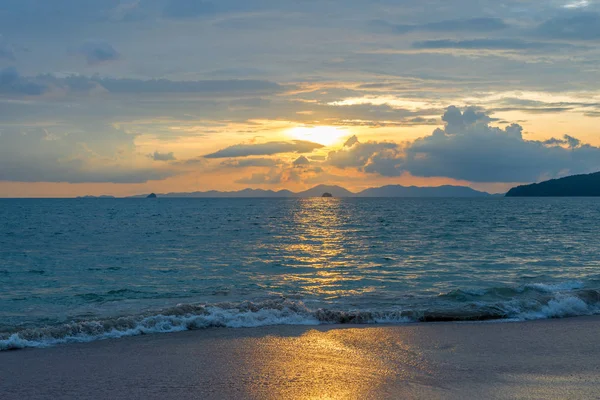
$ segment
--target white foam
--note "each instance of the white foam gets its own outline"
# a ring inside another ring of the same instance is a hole
[[[244,328],[277,325],[317,325],[321,322],[309,313],[299,313],[286,307],[279,309],[259,309],[255,311],[241,311],[237,309],[225,309],[217,307],[206,307],[208,313],[199,315],[194,314],[180,315],[156,315],[143,318],[136,322],[132,321],[133,328],[109,328],[101,321],[88,321],[66,325],[62,327],[42,329],[38,331],[30,331],[23,334],[18,333],[11,335],[8,339],[0,340],[0,351],[32,347],[37,348],[69,343],[81,343],[146,334],[179,332],[194,329],[213,327]],[[29,336],[33,338],[24,338]]]
[[[537,311],[528,311],[520,313],[520,317],[527,320],[553,318],[559,318],[579,316],[592,315],[598,313],[599,310],[598,306],[593,306],[586,303],[581,299],[573,296],[563,296],[551,300]]]
[[[234,328],[245,328],[280,325],[361,324],[391,324],[415,322],[427,314],[437,316],[442,320],[446,313],[460,319],[460,314],[466,320],[486,317],[485,312],[491,312],[490,318],[501,318],[506,321],[556,318],[600,314],[600,303],[592,296],[590,305],[569,290],[583,287],[579,282],[568,282],[558,285],[535,284],[536,289],[546,293],[552,293],[550,299],[546,294],[533,298],[513,298],[504,302],[491,304],[483,301],[469,303],[466,308],[464,303],[457,303],[455,310],[447,308],[426,310],[353,310],[349,311],[318,309],[309,309],[303,302],[284,299],[270,300],[259,303],[245,302],[235,304],[225,303],[210,305],[202,305],[182,304],[157,314],[104,320],[75,322],[69,324],[25,330],[0,339],[0,351],[14,349],[44,347],[69,343],[80,343],[147,334],[176,332],[213,327]]]
[[[380,316],[382,317],[377,317],[374,319],[374,323],[381,324],[397,324],[414,323],[415,321],[410,318],[401,316],[396,314],[386,315]]]
[[[540,291],[552,293],[552,292],[556,292],[574,290],[580,289],[584,287],[583,283],[579,281],[568,281],[564,282],[555,284],[546,284],[540,283],[528,284],[524,287],[534,289]]]

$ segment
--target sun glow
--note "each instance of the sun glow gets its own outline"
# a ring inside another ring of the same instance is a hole
[[[287,131],[287,134],[294,139],[315,142],[327,146],[333,145],[340,142],[349,134],[346,130],[330,126],[298,126]]]

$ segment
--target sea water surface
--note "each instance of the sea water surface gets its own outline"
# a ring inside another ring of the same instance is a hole
[[[600,314],[600,200],[591,198],[375,199],[158,199],[0,199],[0,350],[212,327],[233,328],[286,324],[377,323],[408,323],[416,321],[459,321],[520,320]]]

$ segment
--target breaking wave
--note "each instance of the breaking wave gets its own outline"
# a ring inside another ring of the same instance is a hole
[[[600,314],[600,291],[595,289],[584,289],[580,282],[567,282],[560,284],[529,284],[518,288],[502,287],[478,291],[456,290],[429,300],[430,305],[381,310],[359,310],[311,309],[302,302],[283,298],[258,302],[223,303],[202,305],[182,304],[154,313],[108,319],[78,321],[67,324],[27,329],[11,333],[0,334],[0,350],[47,347],[60,344],[89,342],[100,340],[158,333],[164,333],[211,328],[242,328],[281,325],[364,324],[389,324],[396,323],[506,320],[515,321],[593,315]]]

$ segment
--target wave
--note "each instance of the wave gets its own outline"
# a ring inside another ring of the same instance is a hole
[[[533,289],[545,292],[558,292],[562,291],[580,289],[584,287],[583,282],[577,281],[570,281],[554,284],[545,284],[541,283],[529,284],[525,285],[525,288]]]
[[[593,289],[583,289],[583,285],[575,282],[554,285],[532,284],[517,288],[496,288],[480,291],[457,290],[440,296],[429,306],[416,307],[411,309],[363,310],[310,309],[303,302],[283,298],[258,302],[223,303],[202,305],[182,304],[154,313],[100,320],[78,321],[67,324],[26,329],[10,334],[0,334],[0,350],[47,347],[60,344],[89,342],[100,340],[158,333],[164,333],[211,328],[243,328],[278,325],[368,324],[390,324],[394,323],[508,320],[512,321],[570,317],[600,314],[600,291]]]

